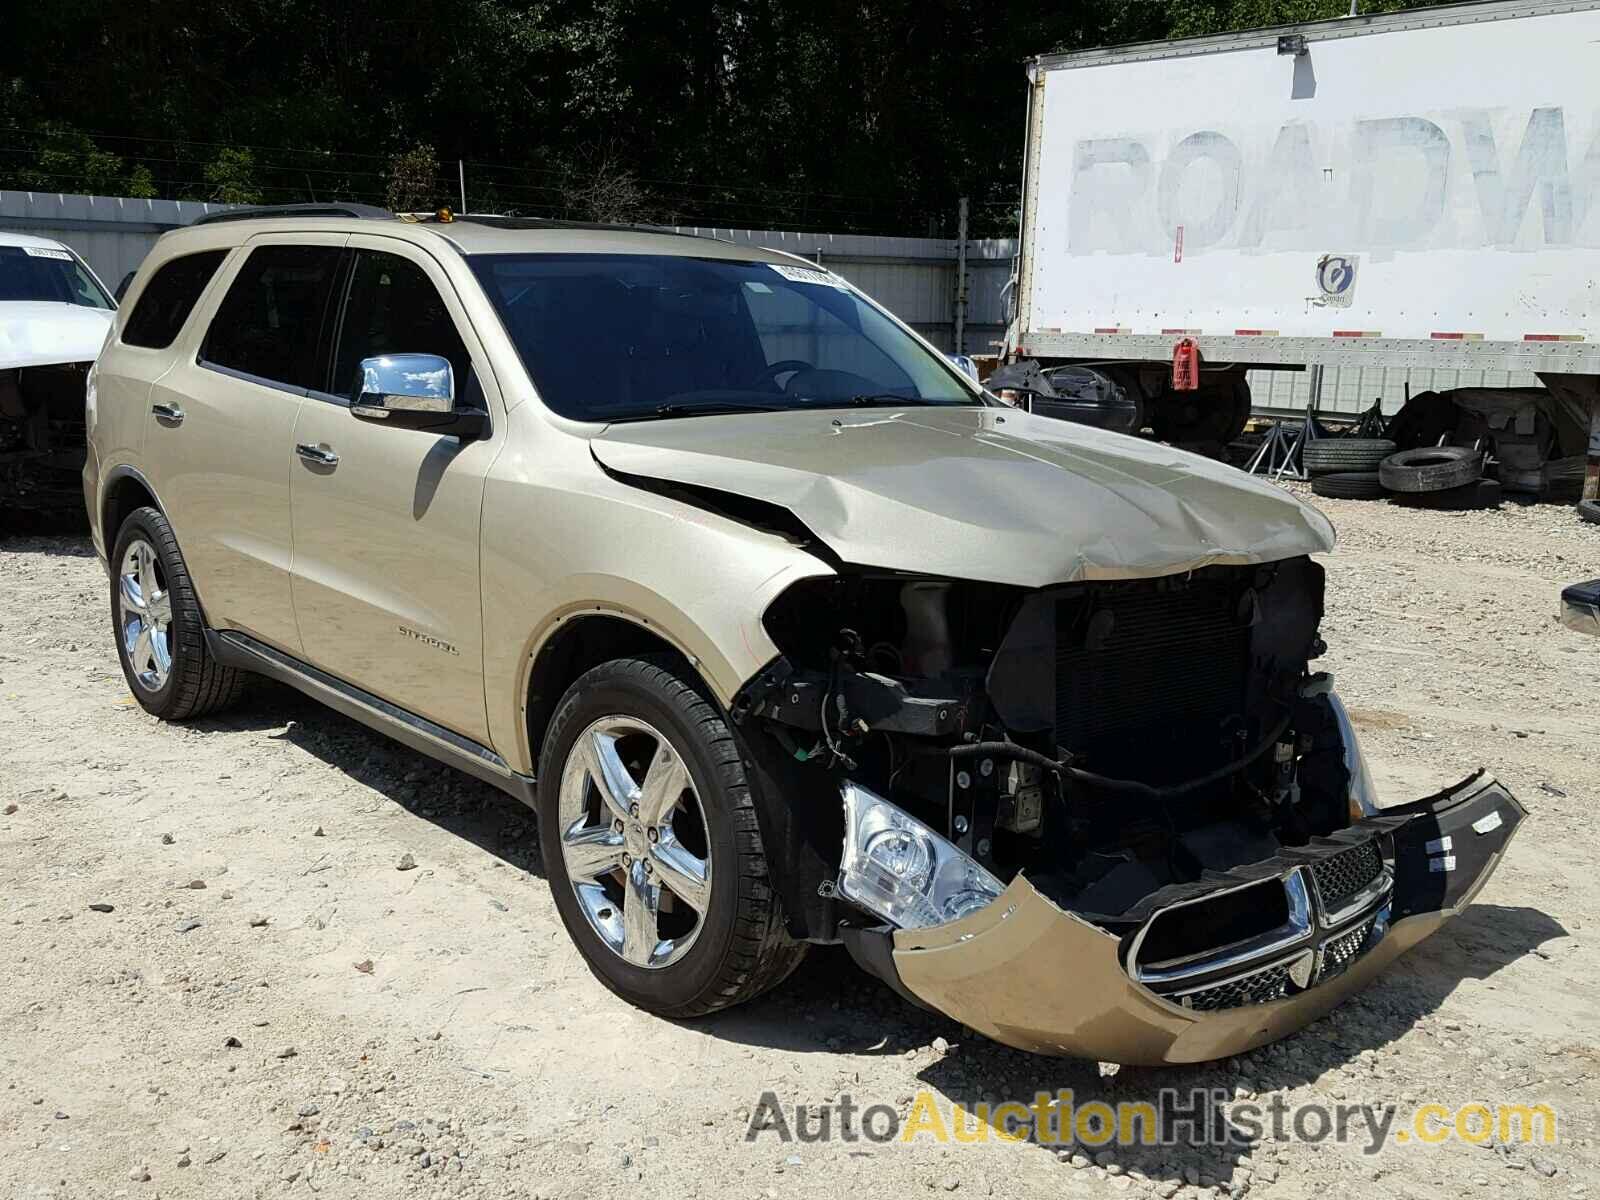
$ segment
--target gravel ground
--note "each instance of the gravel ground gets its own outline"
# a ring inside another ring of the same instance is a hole
[[[1597,572],[1600,531],[1552,505],[1458,514],[1403,510],[1380,503],[1320,501],[1341,529],[1340,548],[1329,557],[1328,659],[1355,714],[1385,798],[1402,801],[1458,780],[1479,763],[1499,774],[1534,813],[1479,903],[1351,1003],[1295,1038],[1235,1061],[1185,1069],[1140,1069],[1022,1056],[905,1006],[834,951],[815,952],[789,983],[756,1005],[687,1025],[630,1010],[593,981],[561,930],[539,870],[534,830],[523,811],[492,792],[275,685],[259,684],[235,714],[183,728],[158,725],[128,697],[110,642],[104,580],[85,540],[38,537],[0,545],[0,1196],[233,1196],[752,1197],[965,1194],[1327,1197],[1582,1196],[1600,1161],[1594,1141],[1600,1053],[1597,834],[1591,800],[1600,792],[1595,713],[1600,646],[1553,623],[1557,586]],[[1199,1086],[1303,1100],[1550,1102],[1560,1112],[1559,1143],[1539,1148],[1399,1147],[1368,1158],[1356,1147],[1273,1139],[1228,1151],[1183,1145],[1074,1155],[1038,1145],[745,1141],[749,1112],[768,1088],[786,1103],[853,1099],[908,1109],[919,1090],[960,1102],[1073,1088],[1077,1102],[1134,1099]]]

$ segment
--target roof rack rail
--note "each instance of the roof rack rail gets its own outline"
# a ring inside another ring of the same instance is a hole
[[[639,232],[678,237],[702,237],[703,235],[685,233],[667,226],[644,223],[610,223],[551,218],[508,216],[492,214],[467,214],[455,213],[450,223],[469,223],[510,230],[564,229],[603,232]],[[433,223],[431,217],[422,223]]]
[[[391,220],[395,215],[388,210],[376,206],[352,203],[348,204],[328,204],[300,203],[236,208],[208,214],[197,219],[192,225],[201,225],[231,221],[295,217],[337,217]]]

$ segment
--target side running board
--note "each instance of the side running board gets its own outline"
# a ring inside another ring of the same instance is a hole
[[[205,634],[210,653],[221,664],[272,678],[286,684],[365,725],[435,759],[440,760],[494,786],[531,807],[536,804],[535,778],[516,772],[492,749],[413,713],[237,631],[217,631],[207,628]]]

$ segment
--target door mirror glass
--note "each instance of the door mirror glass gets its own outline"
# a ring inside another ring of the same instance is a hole
[[[388,413],[405,412],[438,415],[449,414],[454,408],[454,372],[449,360],[430,354],[395,354],[361,359],[358,370],[360,375],[353,409],[378,409]],[[377,415],[361,412],[362,416]]]

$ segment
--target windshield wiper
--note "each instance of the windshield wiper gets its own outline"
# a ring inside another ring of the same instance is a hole
[[[858,394],[850,397],[848,403],[853,406],[862,407],[889,406],[921,406],[934,403],[917,397],[909,397],[889,392]]]
[[[615,420],[637,420],[649,417],[670,418],[697,415],[712,415],[749,412],[765,412],[784,411],[782,406],[759,403],[736,403],[724,401],[701,403],[667,403],[656,406],[649,414],[637,413],[615,418]]]

